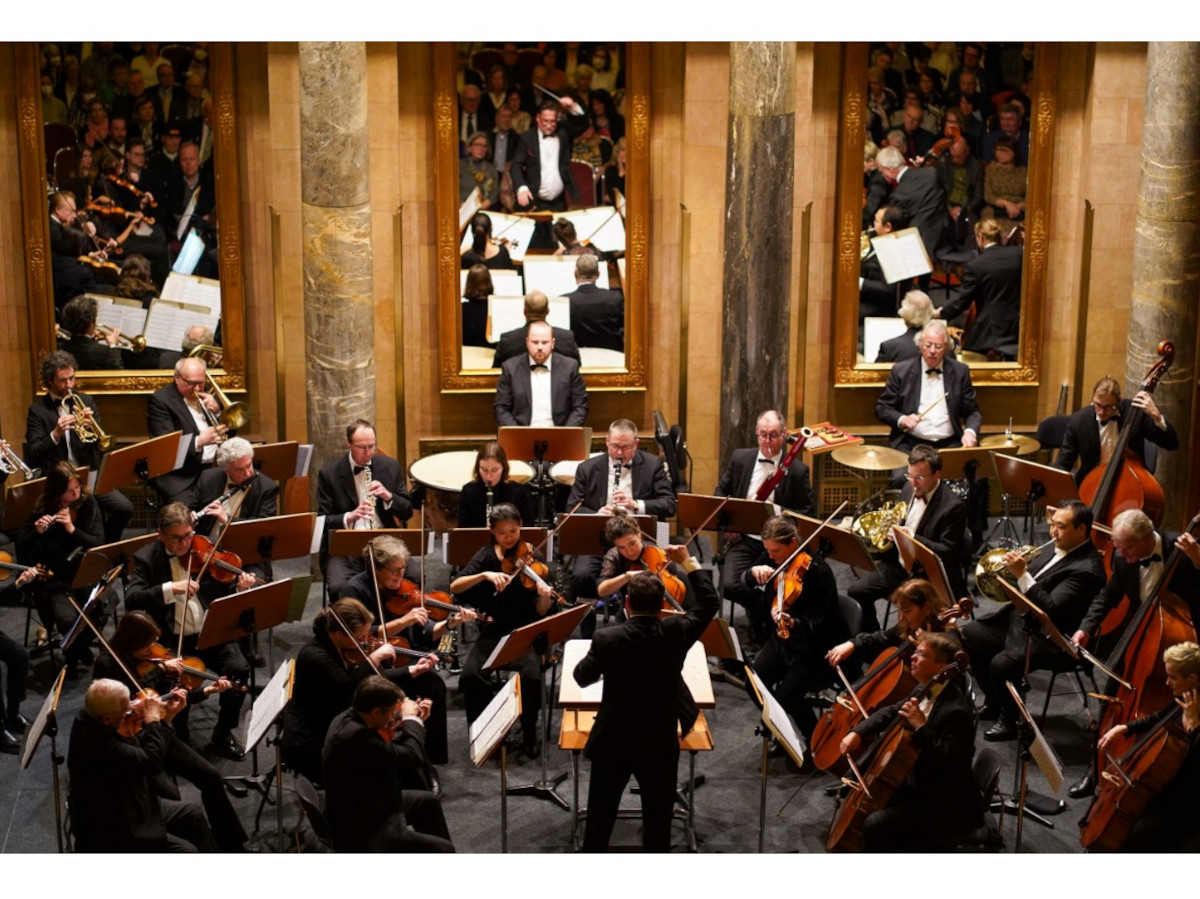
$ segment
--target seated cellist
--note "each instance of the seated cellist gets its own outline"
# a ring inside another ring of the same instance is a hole
[[[1176,699],[1160,711],[1112,728],[1100,739],[1099,748],[1103,753],[1112,741],[1127,733],[1137,736],[1148,732],[1179,708],[1183,712],[1177,725],[1185,734],[1188,745],[1186,758],[1178,772],[1150,803],[1135,824],[1123,848],[1126,852],[1200,852],[1200,817],[1196,814],[1200,804],[1200,646],[1193,642],[1183,642],[1167,648],[1163,654],[1167,685]]]
[[[829,650],[825,658],[832,667],[852,658],[857,661],[868,662],[888,649],[899,646],[909,640],[916,640],[920,633],[927,631],[941,631],[946,629],[938,615],[946,609],[945,603],[928,580],[918,578],[906,581],[892,591],[889,601],[897,610],[897,622],[890,627],[873,632],[859,634]]]
[[[911,699],[882,708],[856,727],[842,742],[842,752],[857,758],[860,749],[890,728],[899,716],[913,732],[913,742],[919,754],[907,778],[886,807],[867,815],[863,827],[864,851],[934,851],[957,836],[967,834],[982,824],[982,801],[972,774],[975,729],[972,706],[961,677],[952,677],[943,684],[934,686],[922,700]],[[948,665],[962,648],[958,639],[950,633],[922,633],[911,660],[911,673],[923,688]]]

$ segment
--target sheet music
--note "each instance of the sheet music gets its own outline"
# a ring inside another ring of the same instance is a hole
[[[466,228],[475,214],[480,210],[481,201],[479,188],[477,186],[460,205],[459,218],[459,227],[460,231]]]
[[[568,219],[575,227],[579,241],[586,240],[603,252],[624,252],[626,248],[626,235],[623,218],[613,206],[598,206],[564,212],[557,217]]]
[[[203,307],[219,317],[222,309],[220,285],[219,281],[194,275],[184,275],[173,271],[168,276],[162,290],[161,299]]]
[[[166,350],[179,350],[186,332],[192,325],[203,325],[215,331],[220,319],[219,312],[213,313],[205,305],[195,305],[162,299],[157,299],[152,302],[145,326],[144,335],[148,346]]]
[[[301,477],[306,476],[309,472],[314,450],[314,444],[300,444],[298,450],[296,468],[294,474],[295,477]]]
[[[498,294],[488,297],[488,339],[493,342],[498,341],[501,335],[508,331],[525,327],[524,298],[520,296],[504,296]],[[570,302],[563,296],[552,296],[549,300],[550,306],[547,319],[552,326],[570,330]]]
[[[175,466],[174,471],[182,468],[189,452],[192,444],[197,435],[186,435],[180,434],[175,461]]]
[[[28,729],[20,761],[22,770],[27,769],[46,729],[52,710],[56,708],[61,692],[67,669],[65,665],[59,672],[40,708],[32,724]]]
[[[515,270],[492,270],[490,273],[494,294],[504,296],[523,296],[525,291],[521,273]],[[465,294],[466,282],[469,273],[469,269],[460,269],[460,297]]]
[[[886,281],[889,284],[932,272],[932,264],[917,228],[912,227],[870,239],[875,250]]]
[[[787,713],[752,668],[747,668],[746,672],[753,681],[756,689],[763,701],[762,714],[762,721],[776,737],[798,767],[803,766],[805,755],[803,738],[797,733]]]
[[[148,311],[139,300],[92,294],[86,294],[97,303],[97,324],[119,329],[122,335],[133,337],[142,334],[145,329]]]
[[[325,529],[326,515],[317,515],[314,520],[314,525],[312,537],[312,541],[310,545],[310,554],[315,554],[319,553],[321,544]]]
[[[613,188],[612,192],[614,199],[614,203],[615,207],[621,215],[622,219],[626,219],[626,198],[620,190]]]
[[[1018,706],[1028,725],[1032,728],[1035,738],[1030,747],[1030,753],[1054,794],[1058,794],[1062,789],[1064,778],[1061,762],[1022,702],[1018,692],[1010,681],[1006,681],[1005,685]]]
[[[279,667],[260,695],[252,704],[245,745],[247,753],[259,743],[275,720],[282,712],[290,697],[293,678],[294,660],[286,660]]]
[[[477,767],[482,766],[519,718],[521,711],[520,675],[513,675],[482,713],[469,727],[469,740],[472,762]]]
[[[620,283],[614,287],[617,289],[625,290],[624,286],[627,282],[626,265],[626,257],[623,256],[617,259],[618,275]]]
[[[492,239],[504,237],[510,241],[508,252],[515,263],[523,260],[537,224],[532,218],[487,210],[482,212],[492,220]],[[466,232],[460,245],[460,254],[471,249],[473,241],[470,231]]]
[[[536,289],[540,290],[549,297],[564,296],[576,290],[578,286],[575,279],[575,265],[577,256],[530,256],[524,261],[526,293]],[[609,288],[608,265],[602,264],[599,268],[599,277],[595,284],[601,288]]]

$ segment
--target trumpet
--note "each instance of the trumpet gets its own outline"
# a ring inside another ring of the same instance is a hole
[[[229,430],[235,430],[245,427],[249,422],[249,412],[248,405],[243,402],[231,402],[217,384],[210,373],[206,371],[205,378],[211,394],[221,408],[220,413],[213,413],[204,402],[200,401],[200,406],[211,426],[215,428],[224,427]]]
[[[12,474],[18,471],[22,472],[26,479],[32,479],[33,475],[32,469],[25,464],[6,441],[0,439],[0,472],[7,474]]]
[[[200,344],[188,351],[187,358],[200,358],[204,360],[208,368],[216,368],[221,366],[223,362],[223,347],[204,344]]]
[[[121,334],[116,339],[116,347],[140,353],[146,349],[147,343],[145,337],[141,335],[131,337]],[[94,326],[94,334],[97,341],[106,340],[113,330],[109,326],[98,323]]]
[[[76,419],[74,430],[77,438],[83,443],[90,444],[94,442],[103,453],[109,451],[114,444],[114,439],[103,430],[92,411],[78,395],[69,390],[60,403],[60,413],[64,415],[73,415]]]
[[[1002,578],[1015,586],[1017,580],[1004,564],[1003,559],[1010,550],[1001,547],[990,551],[981,556],[976,567],[976,586],[980,593],[998,603],[1008,603],[1008,597],[997,582]],[[1039,546],[1028,545],[1012,550],[1027,562],[1038,556],[1042,552],[1055,544],[1052,539]]]

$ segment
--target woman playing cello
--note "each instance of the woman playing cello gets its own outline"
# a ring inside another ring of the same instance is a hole
[[[820,557],[797,551],[801,546],[794,523],[782,515],[768,519],[762,530],[763,554],[743,575],[747,587],[757,586],[765,591],[775,629],[753,663],[754,669],[796,723],[806,740],[810,739],[817,721],[811,706],[805,699],[805,694],[833,683],[835,674],[825,661],[825,652],[848,637],[848,628],[839,610],[836,581],[830,568]],[[778,567],[794,555],[787,567]]]

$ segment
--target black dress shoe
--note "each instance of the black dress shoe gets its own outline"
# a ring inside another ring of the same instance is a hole
[[[998,721],[985,731],[984,736],[985,741],[992,742],[1000,742],[1012,740],[1016,738],[1018,734],[1018,729],[1014,723],[1001,717]]]
[[[1069,787],[1068,794],[1071,798],[1085,798],[1090,797],[1094,794],[1095,788],[1095,781],[1092,774],[1089,772],[1084,774],[1081,778]]]
[[[240,761],[244,756],[244,750],[230,731],[218,730],[212,734],[212,745],[219,754],[234,761]]]
[[[0,731],[0,752],[16,754],[20,751],[21,742],[19,738],[5,729]]]
[[[32,722],[19,712],[14,716],[8,719],[4,729],[14,734],[23,734]]]
[[[526,735],[523,741],[523,748],[527,756],[530,760],[534,760],[540,757],[541,753],[541,743],[536,734],[530,735]]]

